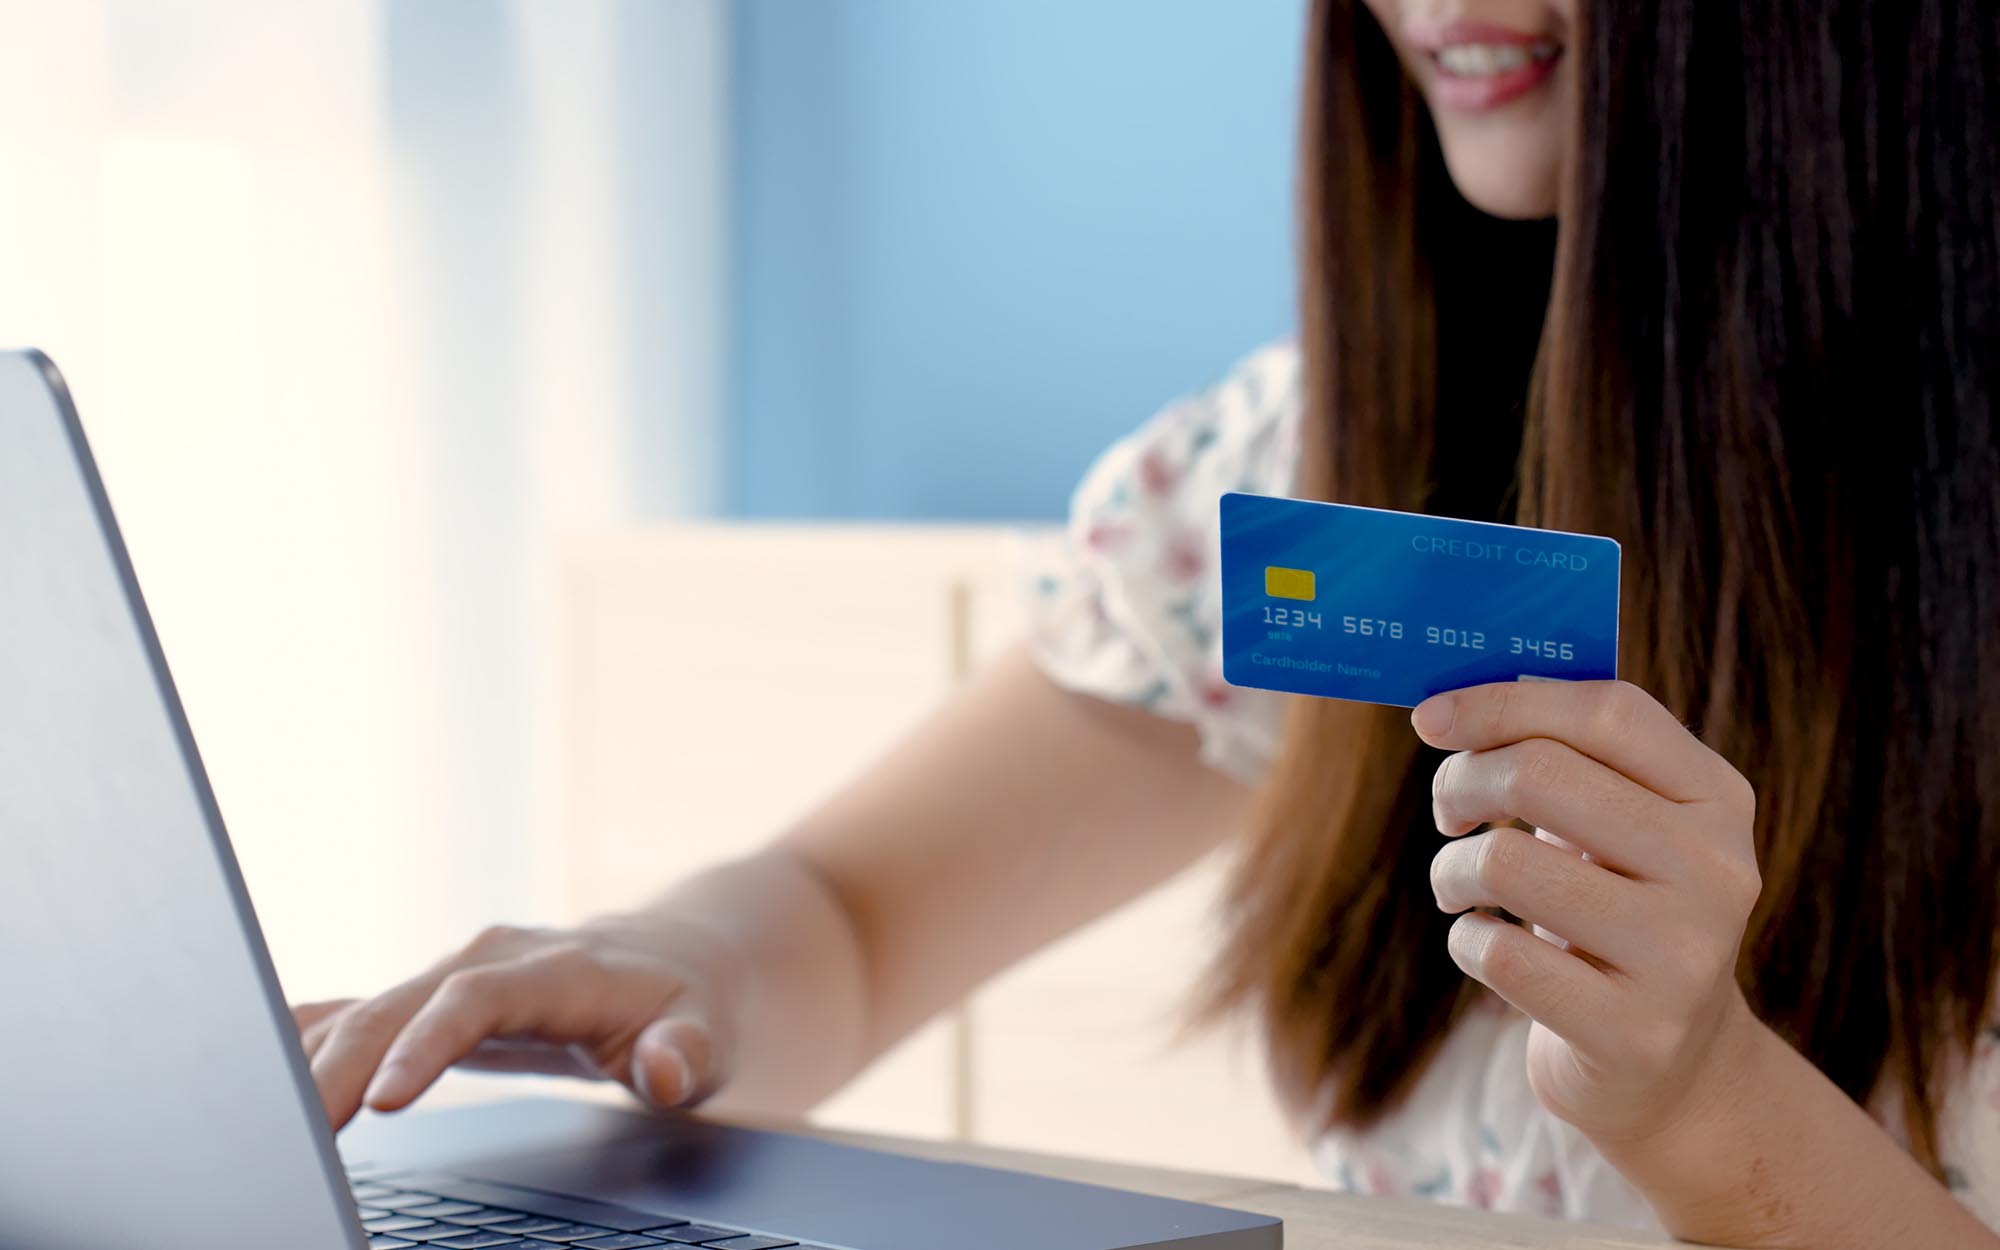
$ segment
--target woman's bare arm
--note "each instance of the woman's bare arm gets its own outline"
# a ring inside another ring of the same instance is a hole
[[[584,1067],[625,1081],[654,1102],[670,1106],[721,1092],[725,1106],[792,1113],[824,1097],[895,1041],[1012,962],[1163,881],[1213,847],[1245,817],[1249,790],[1200,763],[1194,731],[1151,715],[1059,689],[1018,649],[997,662],[874,767],[762,851],[682,881],[644,908],[565,931],[494,929],[442,963],[372,1000],[300,1008],[300,1020],[325,1101],[338,1124],[363,1101],[384,1110],[407,1104],[449,1064],[481,1059],[485,1042],[507,1037],[506,1065],[522,1067],[521,1038],[549,1043],[549,1069]]]

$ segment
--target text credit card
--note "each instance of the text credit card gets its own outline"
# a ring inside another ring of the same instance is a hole
[[[1318,502],[1231,493],[1220,498],[1224,678],[1234,685],[1409,707],[1440,691],[1521,678],[1585,680],[1616,677],[1620,547],[1609,538]]]

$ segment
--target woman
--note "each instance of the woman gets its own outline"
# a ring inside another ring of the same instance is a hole
[[[1300,349],[1267,351],[1206,399],[1177,406],[1108,454],[1079,490],[1070,564],[1044,580],[1037,646],[1004,662],[868,775],[764,852],[677,886],[650,908],[564,932],[495,929],[426,973],[373,999],[299,1010],[329,1113],[401,1106],[490,1037],[541,1038],[666,1107],[716,1096],[765,1109],[804,1107],[988,975],[1170,875],[1249,821],[1208,1003],[1261,1019],[1280,1081],[1333,1176],[1354,1186],[1645,1224],[1723,1245],[2000,1245],[1973,1214],[2000,1220],[2000,1064],[1981,1028],[1992,1005],[2000,883],[2000,456],[1994,433],[2000,334],[2000,18],[1975,0],[1318,0],[1313,10],[1302,141],[1303,313]],[[1608,533],[1625,543],[1624,682],[1474,687],[1400,711],[1304,700],[1278,725],[1280,700],[1215,679],[1214,500],[1231,488]]]

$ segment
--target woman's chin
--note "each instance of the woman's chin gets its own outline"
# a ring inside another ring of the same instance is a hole
[[[1467,137],[1454,154],[1454,145],[1448,136],[1441,136],[1446,165],[1459,192],[1468,203],[1492,217],[1515,220],[1543,219],[1554,216],[1558,211],[1560,181],[1556,154],[1539,150],[1540,144],[1513,145],[1495,144],[1487,136]]]

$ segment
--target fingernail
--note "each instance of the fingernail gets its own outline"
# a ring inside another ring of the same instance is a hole
[[[694,1082],[691,1065],[684,1053],[677,1049],[667,1051],[668,1068],[671,1074],[670,1082],[671,1090],[671,1105],[678,1105],[686,1101],[692,1095]]]
[[[633,1064],[634,1080],[641,1098],[650,1104],[663,1107],[674,1106],[686,1100],[692,1088],[692,1075],[691,1066],[682,1052],[672,1047],[662,1047],[654,1062],[661,1062],[666,1071],[665,1088],[657,1087],[651,1076],[652,1062],[641,1060]]]
[[[374,1107],[387,1100],[399,1090],[404,1078],[404,1068],[400,1062],[392,1062],[384,1065],[377,1073],[368,1086],[363,1098],[364,1104]]]
[[[1455,721],[1455,698],[1450,692],[1433,695],[1421,703],[1412,712],[1412,724],[1418,733],[1428,739],[1441,737],[1450,731]]]

